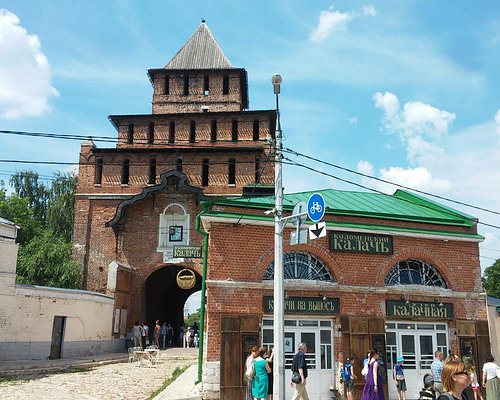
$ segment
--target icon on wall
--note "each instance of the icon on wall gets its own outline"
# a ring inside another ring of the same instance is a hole
[[[172,242],[182,242],[183,234],[183,226],[170,226],[169,229],[169,241]]]

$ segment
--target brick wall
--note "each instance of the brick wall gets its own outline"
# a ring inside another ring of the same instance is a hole
[[[316,257],[329,269],[338,285],[333,285],[329,290],[321,289],[321,293],[329,297],[340,298],[340,315],[386,317],[386,300],[401,300],[401,295],[397,288],[385,286],[385,278],[391,267],[400,261],[410,258],[425,261],[437,269],[447,284],[449,297],[440,297],[439,301],[454,304],[454,320],[449,322],[449,327],[454,328],[457,320],[486,320],[484,300],[477,296],[481,291],[478,243],[447,240],[414,238],[399,236],[393,236],[394,255],[383,255],[329,252],[329,237],[317,239],[307,244],[293,246],[287,245],[290,230],[284,233],[285,241],[284,252],[303,251]],[[229,277],[236,282],[260,283],[266,269],[274,259],[274,230],[273,226],[238,225],[211,222],[210,229],[208,309],[208,360],[216,360],[219,355],[218,344],[220,340],[220,316],[226,313],[263,315],[262,298],[267,295],[272,296],[272,291],[265,288],[244,289],[244,283],[236,287],[227,287],[210,284],[210,281],[224,281]],[[412,286],[413,292],[408,293],[413,301],[435,302],[437,292],[425,288],[419,289]],[[300,290],[295,286],[285,291],[288,296],[316,297],[319,291],[313,285]],[[457,347],[456,338],[450,337],[451,347]],[[351,222],[355,223],[359,220],[352,217]],[[450,227],[441,227],[447,231]],[[349,286],[353,289],[342,289]],[[386,223],[394,221],[381,221]]]

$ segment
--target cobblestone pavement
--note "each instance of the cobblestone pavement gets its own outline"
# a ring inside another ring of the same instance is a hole
[[[109,364],[88,369],[41,375],[29,375],[21,377],[13,377],[7,380],[0,381],[0,396],[2,400],[18,399],[29,400],[92,400],[97,399],[101,400],[126,399],[146,399],[163,384],[165,380],[171,376],[175,369],[196,363],[196,359],[191,356],[171,355],[161,352],[159,361],[155,366],[124,363]]]

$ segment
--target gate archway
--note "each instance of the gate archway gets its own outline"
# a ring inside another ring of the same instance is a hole
[[[152,273],[147,279],[144,286],[145,294],[145,305],[147,322],[150,328],[151,332],[156,320],[165,321],[171,324],[174,330],[174,339],[173,344],[177,346],[182,346],[180,339],[179,331],[184,321],[184,315],[183,313],[185,304],[190,295],[201,290],[201,281],[202,277],[195,271],[196,282],[193,288],[187,290],[179,288],[176,278],[178,273],[186,267],[179,265],[167,265]]]

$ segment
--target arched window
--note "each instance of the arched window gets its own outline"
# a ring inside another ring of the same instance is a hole
[[[320,260],[308,253],[300,252],[290,252],[284,254],[283,260],[284,276],[285,279],[294,279],[317,280],[321,281],[334,282],[334,278],[330,272]],[[270,263],[264,274],[263,280],[274,280],[274,261]]]
[[[435,286],[444,288],[448,288],[443,278],[435,268],[424,261],[412,259],[406,259],[394,265],[386,276],[385,283],[386,286],[402,285],[414,285]]]
[[[177,203],[172,203],[166,207],[164,211],[160,215],[158,242],[158,250],[164,251],[167,250],[172,250],[174,245],[189,245],[189,233],[190,217],[183,206]]]

